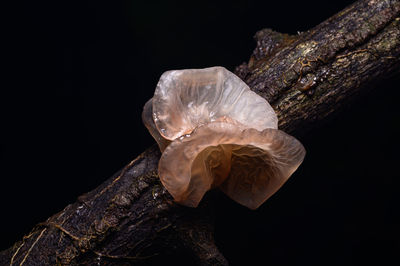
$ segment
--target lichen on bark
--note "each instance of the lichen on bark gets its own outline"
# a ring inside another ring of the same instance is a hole
[[[0,265],[94,264],[125,265],[142,262],[155,255],[180,249],[189,250],[201,265],[226,265],[227,261],[218,250],[213,240],[213,192],[207,194],[198,208],[194,209],[186,208],[174,203],[172,198],[161,184],[157,175],[157,166],[160,155],[158,148],[154,146],[148,149],[108,180],[92,191],[81,196],[77,201],[33,228],[29,234],[8,249],[0,252]],[[243,64],[236,69],[236,73],[257,93],[269,101],[277,113],[280,121],[279,127],[288,133],[304,131],[325,118],[368,89],[370,84],[390,75],[398,75],[400,63],[400,2],[396,0],[359,0],[345,9],[314,28],[295,36],[278,33],[268,29],[263,30],[256,34],[257,46],[249,62]]]

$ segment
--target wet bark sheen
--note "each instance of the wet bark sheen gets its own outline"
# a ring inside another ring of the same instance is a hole
[[[197,209],[183,207],[174,203],[171,197],[161,184],[157,175],[157,166],[160,155],[158,148],[153,145],[130,163],[122,170],[94,190],[79,197],[77,201],[33,228],[28,235],[8,249],[0,252],[0,265],[46,265],[50,264],[121,265],[139,264],[160,253],[182,249],[192,253],[200,265],[228,265],[227,261],[218,250],[213,241],[213,206],[212,193],[208,193]],[[248,62],[236,67],[236,73],[257,93],[269,101],[279,115],[279,128],[289,133],[303,132],[342,107],[361,93],[368,90],[370,84],[390,75],[398,75],[400,67],[400,0],[360,0],[309,31],[294,36],[278,33],[268,29],[261,30],[256,35],[257,46]]]

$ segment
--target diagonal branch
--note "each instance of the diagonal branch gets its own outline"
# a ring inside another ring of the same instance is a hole
[[[187,249],[191,251],[202,265],[227,265],[226,261],[213,242],[213,197],[215,192],[208,193],[198,208],[192,209],[176,205],[157,177],[157,166],[160,155],[157,147],[153,146],[148,149],[119,172],[94,190],[83,195],[77,201],[38,225],[26,236],[12,247],[0,253],[0,265],[93,264],[121,265],[141,262],[167,250]],[[370,84],[390,75],[398,75],[400,67],[400,2],[396,0],[360,0],[314,28],[295,36],[273,32],[269,28],[256,33],[257,46],[248,63],[243,64],[236,69],[236,73],[257,93],[269,101],[278,114],[281,129],[288,132],[303,132],[329,115],[340,110],[343,106],[370,88]]]

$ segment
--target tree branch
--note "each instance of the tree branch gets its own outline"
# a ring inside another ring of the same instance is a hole
[[[172,198],[160,183],[157,174],[157,166],[160,155],[158,148],[153,145],[119,172],[94,190],[79,197],[77,201],[38,225],[26,236],[12,247],[0,253],[0,265],[95,264],[121,265],[141,262],[167,250],[187,249],[191,251],[201,265],[226,265],[227,261],[218,250],[213,241],[213,199],[215,191],[207,194],[198,208],[192,209],[175,204]],[[243,64],[236,69],[236,73],[257,93],[269,101],[276,111],[280,122],[279,127],[286,132],[303,132],[329,115],[340,110],[342,106],[369,89],[370,84],[390,75],[398,75],[400,63],[400,2],[396,0],[360,0],[309,31],[292,36],[265,29],[256,34],[257,46],[248,64]]]

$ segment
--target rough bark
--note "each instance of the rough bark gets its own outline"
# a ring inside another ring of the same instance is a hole
[[[172,198],[160,183],[157,174],[157,166],[160,155],[158,148],[153,145],[119,172],[97,188],[79,197],[77,201],[38,225],[26,236],[12,247],[0,253],[0,265],[88,264],[127,265],[143,262],[150,257],[166,251],[185,249],[191,252],[201,265],[226,265],[227,261],[218,250],[213,241],[213,192],[207,194],[197,209],[183,207],[174,203]],[[332,113],[339,111],[341,107],[369,88],[371,83],[390,75],[398,75],[400,67],[400,0],[360,0],[309,31],[292,36],[265,29],[256,34],[257,46],[248,63],[243,64],[236,69],[236,73],[257,93],[269,101],[278,114],[280,128],[288,133],[303,132]]]

